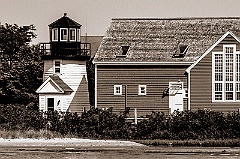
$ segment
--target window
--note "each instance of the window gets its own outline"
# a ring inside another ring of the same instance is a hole
[[[80,29],[77,29],[77,36],[76,34],[77,38],[78,43],[80,40],[81,32],[80,34]]]
[[[240,87],[239,89],[240,83],[240,53],[236,51],[236,45],[223,45],[223,52],[217,52],[213,53],[213,101],[235,101],[240,100]]]
[[[70,41],[75,41],[76,39],[76,29],[69,29],[69,35]]]
[[[55,28],[53,29],[52,30],[52,41],[57,41],[58,39],[58,30],[59,29]]]
[[[47,98],[47,111],[54,111],[54,98]]]
[[[67,36],[68,38],[67,28],[61,28],[61,40],[63,41],[67,41],[68,40]]]
[[[146,85],[139,85],[138,95],[146,95]]]
[[[114,95],[122,95],[122,85],[114,85]]]
[[[55,68],[54,67],[55,70],[55,74],[60,74],[60,61],[55,61],[55,66],[54,64]]]

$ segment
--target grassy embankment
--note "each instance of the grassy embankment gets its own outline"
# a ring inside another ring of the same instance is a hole
[[[161,140],[157,139],[155,140],[134,140],[135,142],[150,146],[189,146],[206,147],[240,147],[240,139],[231,139],[219,140],[213,139],[199,140]]]
[[[31,130],[24,131],[18,130],[0,130],[0,138],[7,139],[15,139],[26,138],[41,139],[45,139],[62,138],[72,138],[76,137],[72,135],[64,135],[64,136],[59,133],[46,130],[39,130],[41,131]]]
[[[240,139],[235,139],[217,140],[213,139],[203,140],[202,141],[198,140],[164,140],[156,139],[154,140],[132,140],[135,142],[150,146],[182,146],[211,147],[240,147]],[[22,131],[18,130],[9,130],[11,131],[4,130],[0,130],[0,138],[7,139],[14,139],[25,138],[40,139],[44,139],[63,138],[78,138],[77,136],[69,135],[64,135],[64,136],[59,133],[46,130],[35,131],[35,130]]]

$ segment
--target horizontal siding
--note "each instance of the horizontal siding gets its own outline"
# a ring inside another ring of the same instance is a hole
[[[180,67],[170,67],[166,66],[162,67],[158,66],[151,67],[137,66],[139,67],[126,66],[126,67],[120,66],[97,66],[97,108],[108,108],[112,107],[114,112],[124,111],[125,107],[125,85],[127,85],[127,107],[129,107],[131,111],[132,116],[134,108],[137,108],[139,116],[148,114],[154,111],[159,111],[169,113],[169,109],[168,96],[162,99],[162,94],[165,89],[168,88],[169,82],[176,82],[180,79],[184,83],[184,87],[187,88],[186,82],[188,78],[184,74],[186,67],[178,68]],[[138,85],[147,85],[147,95],[138,95]],[[114,85],[123,85],[122,96],[114,95],[114,94]]]
[[[87,82],[86,62],[85,61],[71,60],[61,60],[61,65],[60,70],[61,68],[61,73],[59,76],[73,91],[71,94],[67,95],[62,95],[63,100],[62,105],[62,111],[67,111],[71,105],[71,109],[78,112],[83,110],[83,107],[86,107],[86,110],[89,109],[89,96]],[[44,79],[46,79],[54,73],[53,68],[53,60],[44,60]],[[82,85],[81,83],[82,79],[84,79]],[[56,109],[60,109],[60,105],[59,107]]]
[[[237,51],[240,51],[240,46],[238,42],[232,37],[229,35],[220,43],[207,55],[191,70],[191,80],[190,78],[191,84],[191,89],[190,94],[191,92],[190,100],[191,110],[203,109],[205,108],[213,110],[226,112],[231,111],[236,111],[239,107],[240,109],[240,103],[236,102],[222,102],[216,103],[218,102],[212,102],[212,52],[222,52],[223,50],[223,45],[228,44],[237,44]]]

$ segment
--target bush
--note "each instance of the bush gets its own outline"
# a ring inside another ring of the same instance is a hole
[[[137,125],[127,121],[124,115],[119,115],[112,113],[112,109],[104,110],[92,108],[88,111],[81,114],[66,112],[68,113],[63,113],[55,111],[51,112],[40,112],[34,109],[30,106],[26,107],[22,105],[0,105],[0,129],[8,131],[14,131],[17,135],[19,131],[24,132],[28,132],[30,138],[36,136],[30,132],[41,131],[47,130],[55,134],[59,134],[63,136],[74,136],[90,138],[119,139],[150,140],[154,139],[169,140],[199,140],[197,141],[216,139],[214,140],[240,139],[240,116],[239,112],[233,112],[226,114],[208,110],[189,111],[179,112],[177,111],[170,115],[166,115],[160,112],[154,112],[150,115],[145,117],[149,118],[147,119],[139,121]],[[211,146],[211,143],[207,144]],[[220,144],[224,146],[224,143]]]

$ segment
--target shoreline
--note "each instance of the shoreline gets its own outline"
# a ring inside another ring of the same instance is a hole
[[[14,147],[64,147],[68,146],[75,147],[133,147],[131,146],[138,147],[145,147],[146,145],[130,141],[116,140],[98,140],[88,139],[68,138],[63,138],[43,139],[34,139],[30,138],[16,139],[6,139],[0,138],[0,147],[9,147],[7,146]]]
[[[95,140],[89,139],[67,138],[41,139],[33,139],[29,138],[21,139],[6,139],[0,138],[0,151],[8,151],[9,149],[18,152],[22,151],[31,152],[39,151],[48,152],[106,152],[113,151],[126,153],[131,152],[151,153],[168,154],[235,154],[240,157],[240,147],[233,147],[235,148],[227,147],[184,147],[178,146],[180,147],[166,146],[150,146],[141,144],[136,142],[119,140]]]

